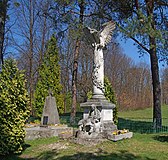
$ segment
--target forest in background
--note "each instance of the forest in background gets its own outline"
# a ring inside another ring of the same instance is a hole
[[[77,107],[79,110],[79,103],[86,101],[88,92],[92,90],[93,49],[87,45],[83,38],[82,26],[89,26],[93,28],[100,29],[101,24],[109,20],[104,15],[104,8],[101,8],[108,2],[104,1],[85,1],[81,0],[77,1],[59,0],[22,0],[14,1],[0,0],[5,2],[7,2],[7,12],[5,24],[5,29],[3,49],[2,53],[5,59],[9,57],[16,59],[19,69],[25,70],[25,77],[27,81],[27,88],[30,99],[30,108],[33,110],[32,114],[37,115],[34,107],[36,87],[40,78],[40,70],[45,58],[48,44],[53,34],[55,35],[57,45],[58,61],[59,67],[55,68],[60,70],[60,82],[62,86],[61,90],[57,94],[61,94],[62,104],[63,112],[70,112],[74,102],[73,97],[74,90],[73,85],[73,75],[77,76],[76,90],[77,102]],[[153,99],[152,96],[152,80],[150,66],[144,63],[137,64],[123,52],[122,48],[117,41],[116,38],[119,33],[117,28],[116,31],[110,44],[109,44],[104,52],[105,62],[105,74],[110,81],[114,89],[116,95],[118,108],[122,110],[144,108],[152,106]],[[162,104],[168,104],[168,68],[165,67],[160,73],[161,77],[162,99]],[[129,14],[129,6],[124,6],[126,15]],[[161,60],[168,57],[162,55]],[[121,15],[121,20],[126,17]],[[79,68],[74,69],[77,64]],[[140,54],[144,54],[142,51]],[[46,81],[50,81],[47,78]],[[44,102],[45,97],[43,97]]]

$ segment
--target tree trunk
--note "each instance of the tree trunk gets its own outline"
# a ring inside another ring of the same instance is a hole
[[[47,27],[47,16],[46,15],[41,18],[43,18],[43,22],[42,26],[43,24],[42,33],[41,47],[39,55],[39,66],[41,66],[43,60],[45,45],[45,40],[47,28],[48,30],[50,29],[48,28]],[[47,11],[49,7],[49,2],[46,2],[45,6],[44,7],[44,11],[42,12],[47,13]]]
[[[153,118],[154,128],[161,128],[162,124],[161,107],[161,90],[159,74],[159,70],[158,59],[156,51],[156,38],[154,36],[150,35],[149,34],[150,51],[149,50],[151,65],[152,80],[153,90]],[[146,0],[147,11],[147,15],[153,18],[151,24],[152,28],[155,32],[156,28],[155,27],[154,10],[154,0]]]
[[[34,81],[33,74],[33,4],[32,0],[30,0],[30,6],[29,10],[30,14],[30,23],[29,21],[30,25],[29,31],[30,43],[29,58],[29,74],[30,82],[29,80],[30,84],[30,101],[31,115],[34,115],[33,102],[33,98],[34,92],[33,85]]]
[[[158,128],[159,126],[159,129],[162,125],[161,110],[161,89],[160,85],[159,72],[158,61],[157,56],[155,52],[151,52],[150,54],[151,66],[152,77],[153,85],[153,116],[154,128]]]
[[[76,44],[74,58],[73,70],[72,77],[72,103],[71,112],[70,123],[73,124],[75,123],[76,110],[77,102],[77,79],[78,63],[79,52],[80,44],[80,39],[78,38],[77,37]],[[83,26],[83,22],[84,6],[84,0],[81,0],[79,4],[80,10],[79,25],[79,31],[80,31],[82,24]]]
[[[76,110],[77,102],[77,76],[78,64],[77,60],[78,59],[74,60],[73,68],[72,79],[72,103],[71,112],[71,116],[70,123],[73,124],[75,123]],[[77,58],[79,54],[80,41],[78,39],[76,42],[75,57]]]
[[[8,0],[2,0],[1,4],[2,3],[0,7],[1,7],[0,14],[0,65],[3,65],[4,63],[3,53],[4,43],[5,29],[6,18],[7,14]]]

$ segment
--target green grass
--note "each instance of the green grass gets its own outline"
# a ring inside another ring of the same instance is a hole
[[[118,114],[119,120],[118,127],[121,128],[127,128],[135,132],[144,133],[162,132],[168,132],[168,106],[162,106],[162,128],[160,128],[156,130],[153,129],[153,112],[152,108],[148,108],[141,110],[129,111],[119,112],[119,116]]]
[[[56,160],[54,159],[61,160],[116,160],[163,160],[167,159],[168,155],[168,134],[143,134],[135,133],[133,138],[120,141],[116,142],[108,141],[98,144],[94,146],[90,146],[77,144],[67,140],[59,140],[56,138],[52,138],[42,139],[30,141],[26,141],[27,147],[24,152],[20,155],[16,156],[17,155],[10,155],[9,157],[1,158],[3,160]]]
[[[36,150],[36,148],[40,148],[43,147],[45,145],[52,144],[53,142],[57,142],[58,141],[58,137],[50,137],[52,138],[47,138],[32,140],[34,141],[30,140],[27,140],[25,145],[25,149],[23,153],[26,154],[30,154],[28,153],[35,154],[37,153],[32,153],[32,150]],[[40,145],[41,147],[39,147]],[[40,153],[40,150],[39,151]]]
[[[110,141],[106,141],[100,144],[94,145],[96,146],[91,146],[76,144],[70,141],[66,140],[60,140],[56,137],[53,137],[45,139],[39,139],[30,141],[26,141],[25,150],[19,155],[10,155],[7,157],[0,157],[1,160],[56,160],[54,159],[61,160],[120,160],[163,160],[167,159],[168,155],[168,129],[166,133],[142,134],[139,133],[151,133],[152,119],[152,108],[146,108],[148,109],[140,110],[123,112],[119,112],[119,121],[118,128],[120,129],[127,128],[134,132],[133,138],[115,142]],[[168,120],[168,106],[162,106],[162,113],[163,119]],[[69,115],[64,115],[61,119],[67,123]],[[164,121],[164,125],[168,126],[168,122]],[[81,118],[82,114],[79,114],[77,118]]]
[[[119,112],[118,116],[122,118],[126,118],[141,119],[152,119],[153,115],[153,108],[151,107],[152,108],[148,108],[141,110],[135,110],[131,111],[133,110],[127,111]],[[162,105],[162,117],[163,119],[166,118],[168,119],[168,106],[164,105],[163,107]]]
[[[162,128],[159,128],[156,130],[153,129],[153,113],[152,108],[148,108],[141,110],[130,111],[120,112],[119,113],[118,118],[119,116],[119,121],[118,126],[120,129],[125,128],[130,129],[132,131],[140,133],[146,133],[163,132],[167,132],[168,134],[168,106],[162,106]]]
[[[47,148],[44,147],[46,146],[53,143],[57,142],[59,140],[58,137],[49,137],[51,138],[47,138],[32,140],[28,140],[26,141],[24,147],[23,145],[24,150],[21,155],[22,158],[21,159],[19,155],[10,155],[7,157],[2,158],[0,157],[1,160],[18,160],[22,159],[20,160],[25,159],[22,157],[26,156],[25,157],[29,156],[28,157],[30,156],[33,157],[39,156],[37,155],[41,154],[41,152],[46,150]]]

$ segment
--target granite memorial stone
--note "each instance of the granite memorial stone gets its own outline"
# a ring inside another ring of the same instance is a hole
[[[53,97],[51,92],[50,91],[49,96],[46,97],[44,106],[41,120],[41,125],[53,125],[58,124],[60,123],[59,116],[56,103],[55,97]]]

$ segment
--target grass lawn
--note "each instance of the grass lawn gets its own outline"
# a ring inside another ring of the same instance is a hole
[[[61,140],[57,137],[53,137],[45,139],[39,139],[30,141],[26,141],[25,150],[19,155],[11,155],[7,157],[0,157],[1,160],[164,160],[168,159],[168,129],[166,133],[141,134],[143,127],[147,130],[151,126],[152,118],[152,108],[147,109],[134,111],[119,112],[119,122],[118,127],[124,128],[128,128],[134,132],[133,138],[120,141],[116,142],[108,141],[103,142],[99,144],[92,146],[77,144],[69,140]],[[165,120],[164,125],[168,126],[168,106],[162,106],[162,115]],[[133,127],[130,129],[130,125]]]
[[[93,146],[82,145],[73,143],[69,140],[60,140],[56,137],[51,138],[34,140],[30,141],[26,141],[26,147],[22,154],[17,156],[15,155],[10,155],[9,157],[1,158],[3,160],[56,160],[54,159],[61,160],[166,160],[168,157],[168,134],[143,134],[135,133],[133,138],[120,141],[117,142],[107,141],[101,143]]]
[[[137,119],[152,119],[153,115],[153,108],[151,107],[149,108],[148,108],[141,110],[133,110],[120,112],[119,111],[118,116],[122,118]],[[168,106],[164,105],[163,107],[162,105],[162,117],[164,120],[164,118],[168,119]]]
[[[152,108],[147,108],[147,109],[131,111],[119,112],[118,117],[119,117],[119,121],[118,126],[120,129],[123,128],[127,128],[135,132],[144,133],[162,132],[167,132],[168,134],[168,106],[162,106],[162,128],[155,130],[153,130],[153,112]]]

